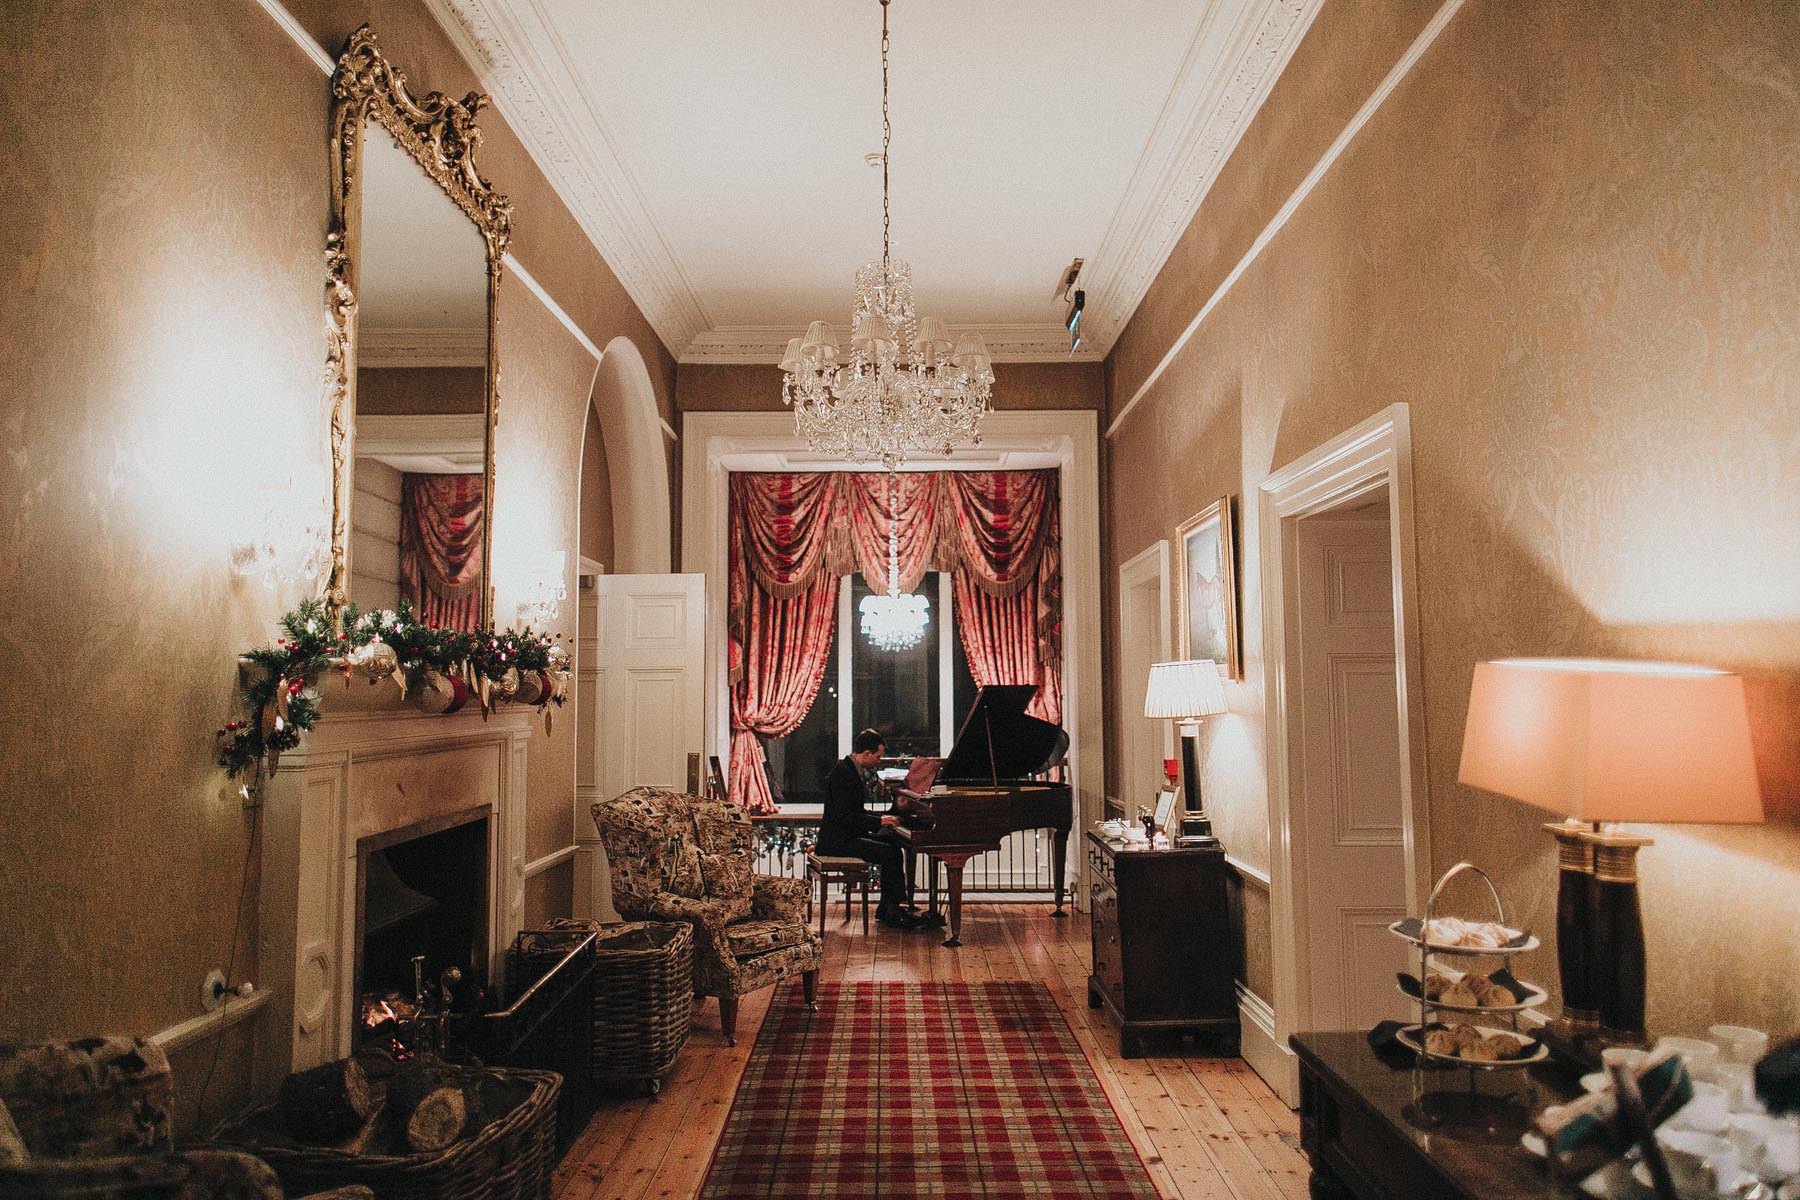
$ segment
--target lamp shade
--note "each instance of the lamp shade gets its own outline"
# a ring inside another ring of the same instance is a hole
[[[1144,716],[1148,718],[1190,720],[1227,711],[1217,665],[1213,660],[1187,660],[1152,664],[1145,700]]]
[[[1728,672],[1692,665],[1616,660],[1568,659],[1511,659],[1477,664],[1472,687],[1459,775],[1462,782],[1582,821],[1631,821],[1651,823],[1755,823],[1763,818],[1741,678]]]

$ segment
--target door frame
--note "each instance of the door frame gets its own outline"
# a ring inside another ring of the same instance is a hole
[[[1293,788],[1303,747],[1300,705],[1290,702],[1295,682],[1289,664],[1299,631],[1290,618],[1298,609],[1298,518],[1334,510],[1384,486],[1387,490],[1395,619],[1395,649],[1403,835],[1409,911],[1420,912],[1430,884],[1429,805],[1414,536],[1409,406],[1398,402],[1270,475],[1260,486],[1259,534],[1265,651],[1271,869],[1271,925],[1276,1041],[1285,1051],[1293,1089],[1297,1094],[1297,1062],[1287,1048],[1289,1035],[1314,1027],[1304,955],[1306,886],[1294,871]]]
[[[1173,658],[1173,638],[1174,626],[1171,581],[1172,546],[1168,538],[1156,541],[1120,565],[1118,573],[1118,644],[1122,649],[1137,638],[1149,638],[1154,648],[1152,663]],[[1157,592],[1158,616],[1155,630],[1140,630],[1132,619],[1132,593],[1153,589]],[[1132,739],[1125,734],[1123,723],[1142,708],[1133,702],[1132,681],[1125,679],[1121,653],[1118,709],[1121,721],[1121,754],[1125,755]],[[1174,721],[1162,723],[1162,758],[1174,758],[1176,751]],[[1126,791],[1129,773],[1139,765],[1126,761],[1118,764],[1121,794]],[[1129,797],[1123,794],[1117,798],[1131,812]]]

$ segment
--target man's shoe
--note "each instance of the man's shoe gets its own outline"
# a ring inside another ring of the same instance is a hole
[[[909,930],[917,927],[922,923],[921,918],[907,914],[899,909],[883,905],[878,908],[876,914],[876,920],[883,925],[903,930]]]

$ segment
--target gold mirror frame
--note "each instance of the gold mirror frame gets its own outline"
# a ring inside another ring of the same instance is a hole
[[[327,385],[329,394],[332,477],[331,560],[325,599],[335,613],[347,604],[350,573],[350,521],[357,351],[357,293],[362,209],[356,189],[362,173],[364,133],[371,118],[383,126],[475,224],[485,244],[487,267],[487,327],[484,441],[484,514],[480,625],[493,621],[492,551],[499,366],[496,341],[499,290],[512,218],[512,203],[480,175],[473,160],[482,138],[474,119],[490,98],[474,91],[459,101],[436,91],[414,98],[403,75],[386,60],[369,25],[363,25],[349,37],[333,75],[330,123],[331,223],[326,245],[328,332]]]

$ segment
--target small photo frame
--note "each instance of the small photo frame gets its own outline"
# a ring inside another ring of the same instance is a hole
[[[1226,495],[1179,526],[1177,540],[1180,591],[1179,653],[1182,659],[1210,659],[1218,663],[1226,676],[1236,681],[1242,679],[1233,498]]]
[[[1177,794],[1175,789],[1170,788],[1158,791],[1154,811],[1154,817],[1157,828],[1167,831],[1174,814]]]

